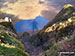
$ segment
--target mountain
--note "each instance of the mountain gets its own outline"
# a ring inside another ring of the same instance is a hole
[[[49,22],[49,20],[40,16],[37,16],[35,19],[31,20],[22,20],[18,22],[14,25],[14,29],[15,28],[17,32],[22,32],[29,31],[33,31],[38,30],[44,26]]]
[[[60,23],[60,22],[67,21],[69,17],[70,18],[72,16],[73,12],[75,11],[73,7],[70,6],[70,7],[67,8],[65,9],[64,8],[56,15],[55,19],[53,21],[49,22],[48,24],[44,26],[44,28],[36,35],[36,37],[39,35],[39,39],[41,37],[42,38],[42,35],[41,34],[43,34],[44,36],[45,30],[47,30],[48,27],[52,26],[54,24]],[[45,37],[49,37],[46,35]],[[66,5],[65,5],[66,6]],[[69,6],[69,5],[68,6]],[[38,42],[38,41],[37,42]]]
[[[0,56],[29,56],[29,53],[28,55],[26,48],[25,50],[24,46],[20,40],[20,39],[15,30],[11,22],[7,22],[3,20],[2,22],[0,18]]]
[[[38,48],[43,48],[40,50],[43,50],[42,55],[40,51],[39,55],[36,56],[57,56],[61,55],[57,53],[60,52],[66,52],[64,51],[69,52],[69,51],[73,52],[71,51],[75,52],[74,50],[75,48],[75,10],[72,5],[68,4],[66,5],[65,5],[63,9],[57,14],[53,21],[49,22],[46,26],[45,24],[45,28],[44,28],[38,33],[34,35],[30,38],[30,43],[37,48],[40,47]]]
[[[0,19],[0,56],[57,56],[66,55],[61,53],[65,52],[67,55],[68,56],[75,55],[74,51],[75,53],[75,8],[73,8],[73,6],[69,4],[65,5],[63,9],[57,14],[53,21],[47,22],[50,21],[44,18],[39,16],[35,18],[37,19],[31,20],[25,20],[27,21],[23,20],[21,21],[21,25],[20,22],[17,26],[17,27],[19,26],[18,30],[23,24],[23,27],[22,28],[26,26],[26,27],[30,27],[32,25],[28,25],[31,24],[33,21],[33,27],[34,26],[36,25],[34,23],[37,22],[38,22],[39,29],[38,29],[39,31],[40,27],[41,29],[39,32],[31,36],[30,35],[29,33],[25,32],[24,31],[23,35],[19,36],[16,32],[16,31],[13,26],[11,22],[9,22],[9,19],[7,23],[4,19]],[[34,27],[35,28],[31,28],[30,30],[27,28],[28,31],[33,30],[33,31],[37,30],[37,27]],[[73,53],[68,53],[68,52],[72,52]],[[20,30],[22,30],[22,31],[26,28]],[[43,27],[42,29],[41,27],[42,27]],[[32,31],[31,33],[33,33]],[[26,23],[28,24],[25,24]]]
[[[67,9],[64,8],[58,13],[54,19],[47,24],[44,28],[45,29],[55,23],[58,22],[64,21],[68,19],[74,11],[74,8],[70,6],[71,7],[65,8]],[[69,3],[68,5],[70,5]],[[65,6],[66,6],[66,5],[65,4]]]

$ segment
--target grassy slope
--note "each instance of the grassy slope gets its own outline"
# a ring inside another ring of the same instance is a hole
[[[72,28],[71,28],[69,32],[68,29],[70,28],[70,27],[67,29],[65,30],[62,30],[60,35],[63,34],[65,35],[66,31],[67,30],[68,31],[68,33],[72,33],[72,34],[66,34],[68,35],[64,36],[64,38],[62,36],[60,37],[57,38],[62,40],[60,41],[57,41],[59,42],[53,44],[53,47],[49,50],[47,50],[38,56],[57,56],[55,55],[59,56],[61,54],[58,54],[58,52],[62,51],[61,52],[63,51],[64,53],[64,49],[66,51],[72,51],[73,52],[74,51],[75,53],[75,44],[74,46],[75,40],[75,18],[71,18],[74,20]],[[75,15],[71,16],[74,17],[75,17]],[[74,31],[72,32],[71,31],[72,29]],[[48,43],[51,44],[51,43],[52,42]],[[49,45],[48,47],[50,47]],[[75,12],[74,11],[74,13],[75,13]],[[64,17],[64,19],[65,19],[65,18]],[[59,35],[58,34],[58,36],[59,36]],[[59,51],[59,50],[60,50],[61,51]],[[62,39],[62,38],[63,38],[63,39]]]
[[[12,35],[9,34],[10,31],[7,32],[7,31],[2,28],[1,27],[3,27],[3,25],[2,24],[0,24],[0,27],[1,29],[0,29],[0,34],[2,34],[5,37],[3,38],[5,42],[7,42],[7,43],[3,43],[1,42],[1,36],[0,36],[0,56],[29,56],[29,54],[23,50],[25,50],[24,45],[21,42],[17,40],[17,38],[15,36],[13,37],[13,32]],[[8,44],[11,43],[11,45]],[[4,27],[5,28],[5,27]],[[10,28],[9,29],[10,29]]]

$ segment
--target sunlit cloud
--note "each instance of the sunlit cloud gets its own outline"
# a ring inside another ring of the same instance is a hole
[[[0,7],[1,7],[0,11],[5,12],[3,13],[11,14],[17,16],[20,20],[27,19],[33,19],[38,16],[40,15],[41,16],[51,20],[52,19],[55,17],[58,12],[62,9],[64,5],[69,3],[73,5],[75,4],[74,0],[68,0],[70,1],[66,0],[59,0],[61,1],[57,0],[9,0],[5,1],[7,0],[1,0],[4,2],[0,2]]]
[[[15,15],[19,17],[19,19],[34,19],[35,17],[40,15],[40,11],[43,9],[43,5],[42,5],[38,3],[40,1],[36,0],[31,1],[33,0],[18,0],[18,1],[13,4],[14,3],[9,3],[8,1],[3,4],[6,5],[7,3],[8,7],[1,8],[1,11],[6,12],[6,13]]]

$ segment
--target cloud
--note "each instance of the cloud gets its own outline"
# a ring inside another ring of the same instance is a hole
[[[9,6],[7,7],[1,8],[1,11],[4,12],[9,13],[7,14],[12,14],[19,17],[21,19],[33,19],[37,16],[40,15],[40,12],[43,8],[43,6],[37,2],[40,2],[37,0],[18,0],[18,1],[13,4],[13,3],[8,2],[8,1],[3,4],[7,4]]]
[[[51,20],[54,19],[54,18],[57,14],[62,8],[60,8],[56,5],[54,5],[54,4],[50,2],[48,5],[48,2],[45,6],[45,7],[41,12],[41,16],[45,17],[46,18]]]
[[[71,5],[75,6],[75,1],[74,3],[75,0],[46,0],[45,3],[46,1],[45,7],[41,12],[41,16],[45,17],[46,18],[51,20],[55,18],[54,17],[58,14],[56,13],[60,13],[59,12],[63,7],[65,4],[73,4]]]
[[[75,4],[74,0],[68,0],[70,1],[66,0],[59,0],[61,1],[57,0],[43,0],[45,1],[37,0],[2,0],[0,3],[1,7],[0,11],[5,12],[3,13],[11,14],[17,16],[20,20],[25,19],[33,19],[37,16],[39,16],[39,15],[48,19],[52,20],[56,15],[63,7],[63,5],[67,4],[68,3],[70,3],[74,5]],[[68,1],[69,2],[67,2],[67,1]]]

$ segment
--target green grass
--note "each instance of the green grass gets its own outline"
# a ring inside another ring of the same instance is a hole
[[[21,48],[24,49],[24,46],[21,42],[17,41],[17,40],[14,36],[13,40],[9,35],[4,32],[2,33],[4,36],[6,41],[10,42],[16,45],[16,46]]]
[[[25,49],[23,44],[16,39],[15,37],[11,38],[7,33],[3,32],[0,33],[3,35],[4,35],[4,39],[7,41],[13,43],[11,44],[17,46],[14,48],[10,48],[3,46],[2,47],[0,42],[0,56],[28,56],[30,55],[26,52],[24,52]]]
[[[0,55],[7,56],[30,56],[28,54],[24,52],[20,49],[16,48],[8,48],[0,45]]]

